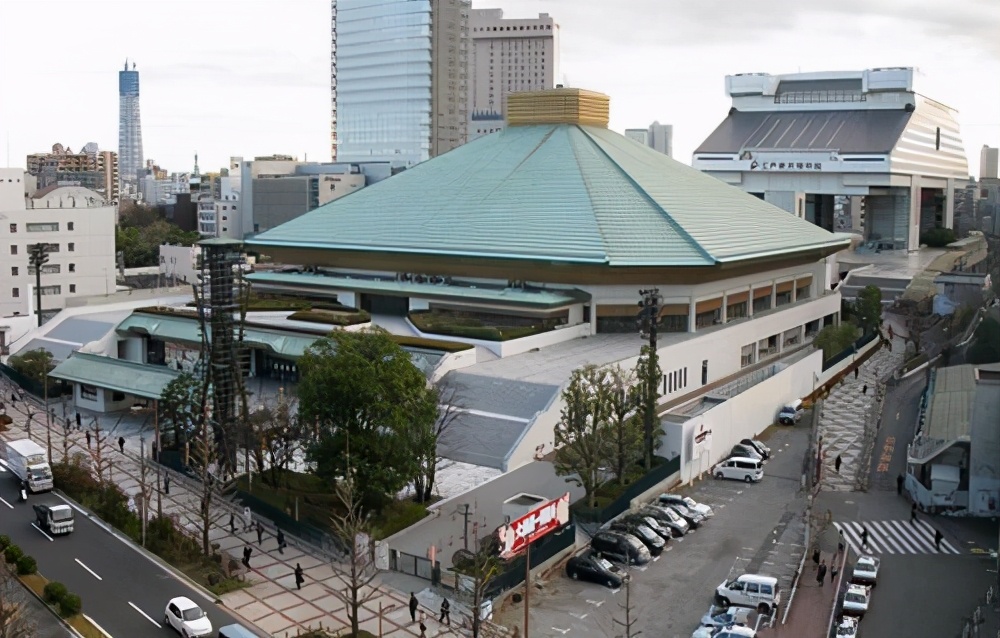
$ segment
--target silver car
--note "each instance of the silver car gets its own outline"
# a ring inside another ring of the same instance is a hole
[[[854,565],[851,577],[851,581],[855,583],[875,586],[877,582],[877,578],[880,566],[880,559],[871,555],[861,555]]]

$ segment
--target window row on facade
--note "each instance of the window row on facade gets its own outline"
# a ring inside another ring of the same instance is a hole
[[[23,224],[27,232],[57,232],[61,229],[59,222],[44,222],[30,223]],[[9,223],[9,232],[13,234],[18,232],[18,223]],[[75,226],[74,222],[66,222],[66,230],[71,231],[75,230]]]
[[[60,252],[60,244],[56,243],[48,243],[46,246],[46,252],[51,253],[56,253]],[[10,255],[19,255],[19,246],[16,244],[10,244]],[[66,245],[67,252],[75,252],[75,242],[68,242]],[[29,251],[31,246],[29,245]]]
[[[45,296],[60,295],[62,294],[62,285],[49,285],[40,287],[41,295]],[[11,289],[11,296],[14,298],[20,298],[20,288],[15,287]],[[69,293],[76,293],[76,284],[68,284]]]

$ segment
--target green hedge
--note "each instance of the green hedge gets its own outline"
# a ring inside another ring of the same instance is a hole
[[[957,240],[954,231],[947,228],[937,227],[928,230],[921,234],[919,240],[921,244],[925,244],[929,247],[938,248],[942,248]]]
[[[45,601],[51,604],[57,605],[69,594],[67,587],[63,584],[57,581],[49,581],[44,588],[44,596]]]
[[[19,559],[24,556],[23,550],[17,545],[11,544],[4,549],[4,556],[7,563],[12,565],[16,564]]]
[[[421,332],[488,341],[507,341],[552,330],[556,324],[539,318],[535,324],[528,326],[501,326],[486,325],[479,319],[472,317],[460,317],[438,311],[419,311],[410,313],[409,319]]]
[[[59,602],[58,604],[60,615],[67,619],[82,612],[82,600],[78,595],[71,593],[67,593]]]
[[[11,545],[11,540],[9,536],[5,535],[0,535],[0,551],[5,549]]]
[[[391,337],[395,343],[403,347],[408,347],[423,348],[431,350],[437,350],[452,353],[473,349],[473,345],[466,343],[418,337],[408,336],[392,335]]]
[[[37,571],[37,562],[33,557],[25,555],[19,558],[16,562],[17,571],[19,575],[24,575],[35,574]]]
[[[370,314],[363,310],[355,310],[346,308],[342,310],[333,310],[317,309],[310,309],[296,311],[288,317],[289,320],[336,325],[339,326],[351,326],[370,322],[371,318]]]

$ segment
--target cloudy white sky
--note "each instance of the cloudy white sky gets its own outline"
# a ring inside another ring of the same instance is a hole
[[[127,58],[136,60],[141,74],[141,104],[145,155],[171,170],[189,170],[198,151],[202,170],[218,170],[230,157],[282,153],[318,160],[329,160],[329,0],[1,0],[0,5],[0,141],[9,147],[10,166],[23,166],[27,153],[45,151],[58,141],[76,150],[89,141],[117,151],[117,72]],[[972,171],[977,175],[980,146],[1000,142],[1000,0],[473,0],[475,8],[502,7],[509,18],[548,12],[561,24],[561,79],[568,85],[605,92],[612,97],[612,128],[619,131],[657,121],[675,125],[674,157],[689,163],[692,150],[715,128],[730,106],[724,91],[724,75],[742,72],[782,72],[861,69],[882,66],[917,66],[917,90],[956,109]]]

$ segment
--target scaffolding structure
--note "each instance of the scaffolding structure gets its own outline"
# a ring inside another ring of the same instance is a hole
[[[239,445],[242,440],[241,415],[245,414],[246,400],[244,377],[248,363],[248,353],[243,345],[246,307],[250,288],[242,276],[243,255],[241,241],[217,238],[204,240],[197,244],[201,247],[199,280],[193,284],[195,301],[197,305],[201,340],[200,366],[206,422],[212,425],[219,452],[219,463],[235,470]]]

